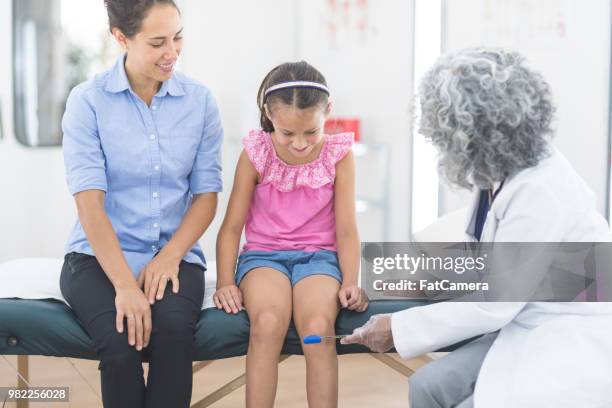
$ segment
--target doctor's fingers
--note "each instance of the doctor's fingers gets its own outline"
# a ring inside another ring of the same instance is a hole
[[[386,335],[378,335],[372,339],[372,344],[371,349],[376,352],[383,353],[388,351],[393,348],[393,339]]]
[[[393,343],[392,334],[386,330],[375,327],[365,335],[365,343],[372,351],[379,352],[385,352],[389,350],[393,347]]]
[[[364,326],[369,325],[375,324],[374,323],[375,321],[379,315],[374,314],[376,315],[371,315],[367,321]]]
[[[369,347],[371,351],[378,353],[384,353],[388,351],[389,349],[390,348],[386,348],[383,343],[374,343],[374,344],[367,346]]]
[[[379,352],[380,348],[379,341],[378,343],[376,333],[369,331],[362,334],[362,341],[361,343],[367,347],[372,351],[377,352]]]
[[[368,321],[367,324],[377,327],[381,325],[384,321],[385,318],[391,315],[390,313],[382,313],[384,314],[380,314],[372,315]]]
[[[363,336],[363,328],[362,327],[354,329],[353,333],[349,335],[342,338],[341,337],[340,343],[343,344],[361,344],[365,345],[364,340],[365,340]]]

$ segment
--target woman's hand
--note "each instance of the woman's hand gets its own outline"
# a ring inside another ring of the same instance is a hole
[[[116,328],[119,333],[123,333],[124,327],[124,318],[127,318],[128,338],[129,344],[136,347],[139,351],[148,346],[152,327],[151,312],[149,303],[141,290],[134,282],[125,287],[116,288],[116,293],[115,304],[117,312],[116,319]]]
[[[354,310],[358,312],[362,312],[366,310],[369,304],[369,300],[364,290],[356,285],[342,285],[339,291],[338,296],[341,304],[343,308],[347,308],[350,310]]]
[[[229,284],[218,287],[213,297],[213,301],[218,309],[224,309],[227,313],[231,313],[235,314],[242,310],[243,310],[243,306],[242,295],[241,290],[234,284]]]
[[[180,259],[166,255],[162,251],[149,262],[140,273],[138,280],[139,285],[143,288],[144,293],[150,304],[154,304],[155,300],[162,300],[168,282],[172,281],[172,289],[175,294],[179,292],[179,280],[178,278]]]

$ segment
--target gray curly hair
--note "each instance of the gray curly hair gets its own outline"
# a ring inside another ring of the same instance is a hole
[[[553,105],[550,87],[540,74],[533,72],[524,65],[524,59],[520,54],[497,49],[471,48],[442,56],[422,79],[419,90],[421,106],[420,133],[430,140],[440,153],[438,166],[441,175],[452,183],[465,188],[491,188],[494,184],[525,168],[531,167],[550,154],[548,139],[552,135],[551,122],[555,109]]]

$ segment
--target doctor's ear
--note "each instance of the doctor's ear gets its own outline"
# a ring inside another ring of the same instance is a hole
[[[115,39],[120,46],[125,50],[127,50],[128,46],[128,39],[118,27],[113,27],[112,30],[112,34]]]

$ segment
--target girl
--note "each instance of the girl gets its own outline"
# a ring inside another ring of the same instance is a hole
[[[357,285],[360,254],[354,203],[354,160],[351,149],[353,134],[323,135],[323,127],[331,108],[325,78],[314,68],[305,62],[283,64],[273,69],[263,80],[258,93],[258,104],[261,114],[261,129],[252,131],[244,139],[244,149],[239,159],[227,212],[218,236],[217,247],[218,277],[214,303],[229,313],[237,313],[245,307],[251,323],[250,337],[246,366],[246,407],[273,407],[276,389],[278,359],[292,316],[300,337],[310,334],[333,335],[339,304],[351,310],[364,311],[368,304],[366,295]],[[337,405],[337,362],[335,342],[327,342],[319,345],[303,347],[307,369],[307,394],[309,407],[332,407]],[[241,234],[246,221],[246,243],[238,260],[237,272],[234,276]]]
[[[100,361],[102,396],[104,407],[188,407],[191,399],[195,325],[203,300],[205,259],[197,241],[207,228],[214,216],[221,179],[219,152],[222,136],[219,114],[212,96],[206,88],[173,70],[182,48],[182,26],[179,12],[173,0],[105,0],[111,33],[126,51],[112,69],[74,88],[69,96],[63,120],[63,148],[69,189],[76,202],[79,218],[70,237],[60,282],[63,295],[94,342]],[[150,362],[146,388],[143,376],[141,349],[147,354]]]

